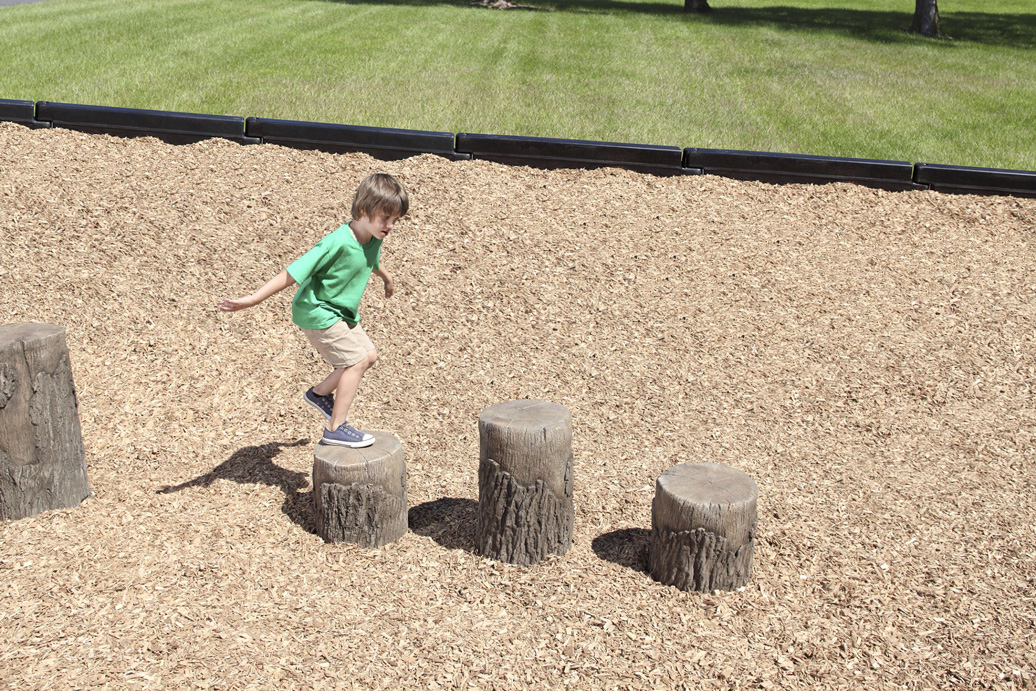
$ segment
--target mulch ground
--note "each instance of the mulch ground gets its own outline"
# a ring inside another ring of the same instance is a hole
[[[1031,688],[1036,660],[1036,471],[1035,466],[1036,200],[880,191],[845,184],[776,186],[704,176],[660,178],[618,170],[546,171],[424,156],[396,162],[212,140],[184,147],[0,123],[0,311],[4,322],[53,322],[67,328],[92,494],[80,507],[0,524],[0,683],[15,688],[860,688]],[[386,301],[375,278],[360,311],[382,358],[364,381],[352,418],[360,428],[390,430],[401,438],[409,465],[410,533],[375,551],[324,542],[314,533],[310,471],[322,421],[300,395],[327,372],[289,318],[290,289],[254,309],[229,315],[215,309],[218,298],[251,292],[347,218],[353,189],[369,171],[396,172],[412,191],[412,212],[385,243],[384,257],[399,292]],[[574,414],[576,526],[573,549],[533,568],[518,568],[483,559],[475,551],[479,412],[491,403],[522,398],[556,401]],[[752,475],[761,490],[753,577],[741,591],[690,594],[656,583],[644,571],[655,477],[678,462],[724,463]]]

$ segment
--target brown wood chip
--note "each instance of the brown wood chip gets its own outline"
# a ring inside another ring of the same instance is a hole
[[[844,184],[775,186],[704,176],[666,179],[611,169],[546,171],[424,156],[396,162],[212,140],[184,147],[0,123],[0,312],[3,322],[46,321],[66,327],[93,496],[81,506],[0,525],[0,685],[15,688],[799,688],[1031,688],[1036,656],[1034,617],[1036,366],[1036,200],[880,191]],[[361,428],[391,430],[402,440],[408,465],[411,533],[381,549],[324,543],[313,531],[310,470],[322,420],[300,397],[326,370],[289,318],[290,290],[253,310],[227,315],[215,310],[216,299],[251,292],[346,219],[356,184],[370,171],[396,172],[410,188],[413,210],[384,245],[398,293],[386,301],[375,279],[360,310],[381,357],[364,382],[351,418]],[[576,516],[573,549],[528,570],[484,560],[473,552],[480,410],[516,397],[556,401],[573,412]],[[657,584],[643,571],[655,477],[678,462],[730,464],[759,483],[759,534],[752,577],[740,591],[701,595]]]

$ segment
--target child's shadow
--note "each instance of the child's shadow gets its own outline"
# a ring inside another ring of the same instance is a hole
[[[180,484],[161,488],[156,493],[167,494],[194,487],[208,487],[217,480],[228,480],[242,484],[253,484],[260,483],[279,488],[286,496],[281,510],[295,523],[309,532],[315,532],[315,525],[312,513],[312,491],[303,492],[310,484],[309,474],[286,469],[273,463],[273,459],[286,447],[302,446],[310,443],[305,438],[289,443],[272,442],[259,446],[250,446],[239,449],[225,461],[206,474]]]
[[[437,500],[423,503],[410,509],[408,513],[409,529],[416,534],[430,538],[440,545],[448,549],[462,549],[470,553],[476,553],[477,548],[476,527],[478,516],[478,503],[472,499],[450,498],[442,498]]]

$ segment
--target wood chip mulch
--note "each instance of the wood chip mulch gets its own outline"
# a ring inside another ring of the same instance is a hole
[[[93,495],[79,507],[0,524],[0,684],[14,688],[526,689],[791,688],[1031,688],[1036,664],[1036,403],[1036,200],[881,191],[844,184],[776,186],[704,176],[660,178],[613,169],[548,171],[422,156],[398,162],[210,140],[186,147],[0,123],[0,312],[3,322],[52,322],[66,327]],[[362,428],[391,430],[402,439],[409,469],[410,533],[376,551],[322,542],[313,529],[310,471],[322,421],[300,395],[327,372],[289,318],[290,290],[249,311],[218,313],[217,299],[251,292],[346,219],[356,184],[371,171],[395,172],[411,189],[413,211],[386,242],[384,256],[399,291],[387,301],[373,280],[361,311],[381,358],[363,384],[351,419]],[[535,567],[518,568],[482,559],[475,551],[479,411],[490,404],[522,397],[567,405],[574,417],[576,526],[572,550]],[[655,583],[643,570],[655,477],[679,462],[725,463],[754,477],[761,492],[753,577],[740,591],[698,595]]]

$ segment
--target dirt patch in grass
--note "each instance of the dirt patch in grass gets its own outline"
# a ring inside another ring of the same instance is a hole
[[[1036,292],[1036,200],[885,192],[848,185],[774,186],[709,177],[659,178],[617,170],[545,171],[424,156],[397,162],[213,140],[186,147],[0,124],[0,311],[4,322],[43,321],[66,326],[93,495],[78,508],[0,524],[0,685],[41,687],[436,688],[1021,687],[1032,683],[1034,648]],[[386,242],[384,256],[399,291],[387,301],[374,281],[360,311],[382,358],[365,379],[352,419],[361,427],[393,430],[404,443],[408,464],[411,532],[383,550],[324,543],[314,532],[309,470],[322,422],[300,395],[326,371],[289,318],[290,290],[255,309],[226,316],[215,309],[217,298],[249,293],[345,220],[356,183],[372,170],[397,173],[412,191],[412,213]],[[474,553],[479,411],[514,397],[550,400],[569,406],[575,422],[575,544],[567,554],[527,570],[490,562]],[[752,579],[742,591],[701,595],[657,584],[643,571],[654,479],[676,462],[721,462],[750,474],[760,487],[759,534]]]

